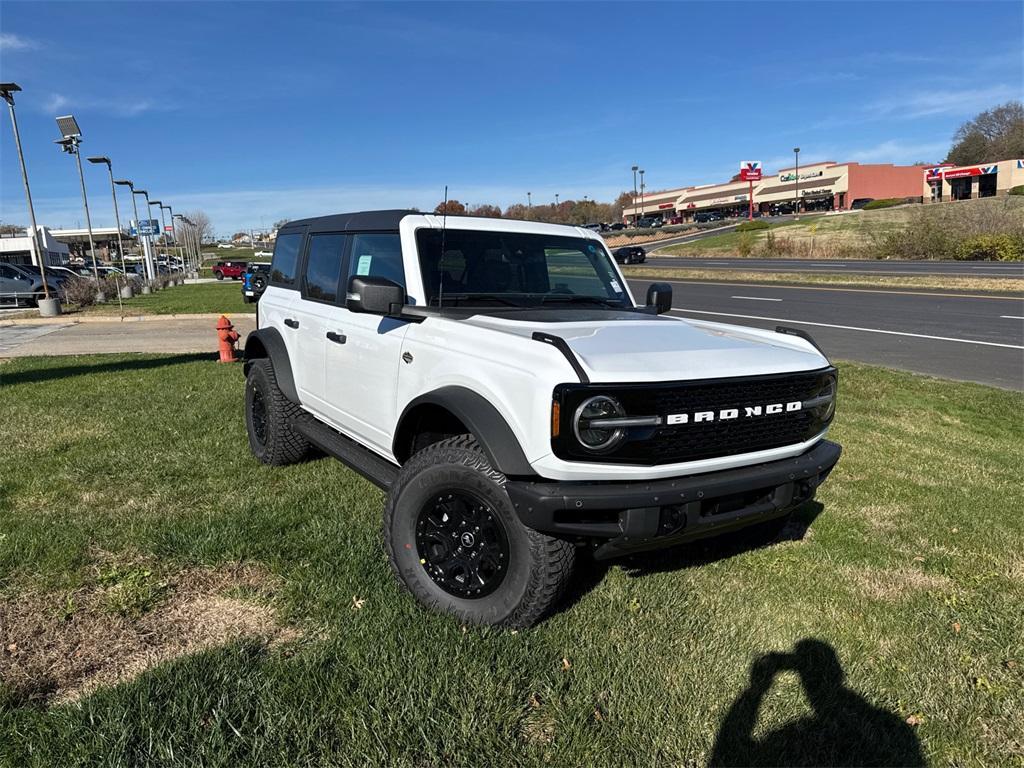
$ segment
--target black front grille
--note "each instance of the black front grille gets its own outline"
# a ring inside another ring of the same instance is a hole
[[[809,372],[711,380],[622,385],[560,385],[553,394],[560,405],[561,421],[559,435],[551,441],[555,455],[565,460],[652,465],[690,461],[753,452],[795,444],[811,439],[826,427],[831,417],[831,409],[826,405],[802,408],[796,411],[747,417],[744,408],[809,401],[835,387],[836,372],[833,367]],[[583,401],[596,394],[610,395],[620,401],[627,416],[661,416],[664,421],[671,414],[687,414],[689,423],[651,427],[631,427],[627,431],[625,440],[609,452],[597,454],[586,449],[575,439],[573,426],[576,410]],[[697,422],[694,417],[697,412],[714,412],[714,420]],[[720,419],[721,412],[736,408],[740,415],[732,419]]]

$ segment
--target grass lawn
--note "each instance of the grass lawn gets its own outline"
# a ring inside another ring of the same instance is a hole
[[[256,313],[256,304],[243,304],[240,281],[225,280],[221,282],[189,284],[166,289],[147,295],[138,295],[122,302],[124,315],[153,314],[157,315],[199,313]],[[115,299],[104,304],[85,308],[82,312],[86,314],[121,315],[122,308]]]
[[[844,363],[834,433],[846,453],[815,503],[805,506],[780,541],[732,538],[583,570],[562,609],[536,629],[516,633],[467,627],[421,610],[394,584],[379,542],[382,493],[331,459],[276,470],[258,465],[249,455],[242,421],[242,371],[195,356],[118,356],[23,358],[0,363],[0,765],[628,765],[864,762],[883,754],[889,764],[1020,765],[1024,759],[1024,484],[1024,399],[1020,394]]]

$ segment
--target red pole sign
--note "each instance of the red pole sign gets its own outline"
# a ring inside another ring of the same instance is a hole
[[[748,206],[748,219],[753,220],[753,181],[762,181],[762,166],[761,161],[741,161],[740,166],[740,180],[747,180],[749,183]]]

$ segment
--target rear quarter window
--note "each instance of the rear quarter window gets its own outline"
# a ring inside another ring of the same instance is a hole
[[[282,286],[293,287],[296,280],[299,255],[304,235],[300,232],[279,235],[276,241],[270,271],[270,279],[272,283]]]

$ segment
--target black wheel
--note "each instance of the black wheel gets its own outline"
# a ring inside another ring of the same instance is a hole
[[[278,386],[271,362],[265,358],[250,363],[246,386],[246,422],[250,448],[255,457],[264,464],[279,466],[299,462],[309,453],[310,445],[306,440],[292,429],[292,420],[303,415],[302,409],[287,399]]]
[[[219,281],[224,279],[224,275],[223,272],[219,271],[215,271],[214,273],[214,277]]]
[[[561,596],[576,562],[574,545],[527,528],[520,522],[504,489],[505,476],[491,465],[471,435],[463,435],[427,446],[405,464],[390,492],[384,511],[384,539],[392,567],[400,583],[424,606],[456,615],[462,621],[516,628],[530,627],[542,618]]]
[[[252,288],[255,294],[258,295],[264,291],[266,287],[266,278],[261,275],[256,275],[252,280]]]

